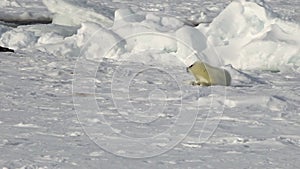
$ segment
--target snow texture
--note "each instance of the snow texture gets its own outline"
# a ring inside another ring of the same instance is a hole
[[[232,1],[160,0],[149,1],[131,0],[120,1],[70,0],[4,0],[0,2],[0,46],[14,49],[16,53],[0,53],[0,168],[22,168],[209,168],[278,168],[294,169],[299,166],[300,131],[300,106],[299,84],[300,76],[300,49],[299,2],[291,0],[287,1],[239,0]],[[221,86],[200,87],[189,85],[194,78],[186,72],[186,67],[199,59],[212,65],[226,69],[232,75],[232,85],[227,87]],[[26,20],[29,25],[18,25]],[[53,23],[41,24],[49,20]]]

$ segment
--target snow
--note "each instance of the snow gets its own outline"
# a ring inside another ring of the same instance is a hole
[[[222,66],[230,64],[236,69],[251,70],[278,70],[282,71],[297,70],[300,64],[300,51],[299,47],[300,41],[299,37],[297,36],[300,32],[300,28],[298,24],[293,23],[276,18],[276,15],[271,12],[269,8],[249,1],[234,1],[229,5],[207,26],[201,24],[196,28],[189,26],[183,24],[185,23],[173,17],[162,16],[155,14],[141,11],[134,12],[131,8],[115,10],[114,20],[100,18],[105,16],[97,12],[94,8],[101,9],[97,6],[93,8],[85,1],[72,2],[64,0],[49,1],[45,0],[44,2],[51,11],[55,13],[55,18],[60,14],[66,21],[56,22],[56,18],[53,22],[55,24],[72,26],[76,28],[80,27],[75,34],[65,32],[57,32],[57,26],[54,26],[55,33],[48,31],[46,35],[36,32],[34,36],[33,31],[22,27],[9,31],[5,32],[1,39],[1,45],[17,49],[22,49],[26,46],[36,48],[45,52],[48,48],[41,49],[40,45],[45,46],[45,40],[50,41],[46,43],[61,43],[55,46],[58,50],[47,52],[56,55],[73,55],[73,52],[67,53],[63,51],[77,51],[83,49],[83,44],[87,43],[88,48],[86,48],[80,53],[90,59],[98,60],[103,58],[107,58],[119,60],[133,53],[150,50],[157,50],[169,54],[174,55],[183,63],[177,66],[185,65],[189,67],[195,60],[200,59],[215,66]],[[148,60],[152,62],[158,57],[150,58],[148,54],[138,60]],[[169,59],[160,59],[159,63],[164,64],[169,64]],[[72,15],[74,21],[67,21],[69,17],[64,15]],[[104,42],[105,46],[98,47],[99,41]],[[110,51],[110,48],[118,48],[117,51]],[[20,34],[15,38],[9,38],[15,34]],[[39,31],[44,32],[42,26]],[[61,35],[63,37],[58,37],[57,33]],[[112,28],[107,28],[110,24]],[[259,53],[255,52],[259,49]]]
[[[299,164],[300,135],[299,130],[300,115],[299,102],[300,41],[299,37],[300,29],[297,17],[298,1],[264,1],[260,0],[218,1],[196,1],[175,0],[146,1],[134,0],[127,1],[61,0],[5,0],[0,2],[0,45],[14,49],[16,53],[0,53],[0,93],[1,97],[0,146],[0,167],[5,168],[100,168],[170,168],[259,168],[297,168]],[[185,69],[198,59],[227,70],[232,76],[232,86],[216,86],[206,87],[190,86],[193,77]],[[52,23],[40,24],[48,19],[53,18]],[[28,25],[18,25],[18,23],[29,20]]]
[[[292,69],[298,69],[300,64],[298,60],[300,55],[300,39],[298,35],[300,32],[300,28],[298,24],[292,23],[273,17],[271,13],[262,6],[257,5],[257,4],[245,1],[234,1],[223,11],[220,14],[210,25],[206,34],[211,45],[224,62],[224,64],[230,64],[239,69],[272,70],[279,70],[283,71],[289,67]]]
[[[13,49],[27,48],[34,45],[36,43],[37,37],[31,32],[23,32],[23,30],[11,30],[11,31],[4,33],[1,38],[1,45],[10,47]]]
[[[42,1],[38,0],[1,0],[0,5],[1,10],[0,11],[0,17],[1,21],[9,22],[26,22],[30,23],[35,21],[44,22],[49,22],[51,15],[51,14],[43,4]]]
[[[1,0],[0,7],[4,8],[2,7],[20,7],[20,4],[17,3],[19,2],[7,0],[3,0],[2,2]]]
[[[101,24],[104,26],[111,26],[112,24],[112,20],[107,16],[105,14],[109,14],[113,12],[105,10],[105,8],[95,8],[91,5],[87,4],[85,0],[74,1],[62,0],[43,0],[43,2],[51,12],[55,13],[54,17],[53,18],[53,23],[62,25],[73,26],[79,25],[83,22],[87,22],[87,21],[96,23]],[[104,12],[104,14],[99,13],[100,12]]]
[[[177,46],[177,56],[178,58],[182,58],[181,60],[185,63],[186,67],[187,67],[191,65],[196,61],[200,59],[205,62],[208,62],[201,53],[207,47],[206,44],[206,38],[201,32],[196,29],[192,27],[184,27],[176,31],[176,39],[178,39]]]
[[[81,49],[80,54],[81,56],[91,60],[100,61],[103,57],[104,56],[110,58],[114,57],[116,54],[116,52],[124,50],[124,43],[122,43],[122,38],[117,34],[109,30],[108,30],[97,24],[91,23],[83,23],[81,27],[78,31],[74,38],[79,49]],[[99,46],[100,41],[101,42],[105,42],[106,43],[101,43],[101,46]],[[116,47],[114,46],[117,45]]]

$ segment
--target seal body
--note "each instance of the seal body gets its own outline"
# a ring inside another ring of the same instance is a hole
[[[192,73],[196,80],[197,81],[192,82],[193,85],[209,86],[214,85],[218,85],[229,86],[231,83],[231,77],[228,71],[224,69],[212,66],[208,64],[201,61],[197,61],[190,66],[187,69],[188,72]]]

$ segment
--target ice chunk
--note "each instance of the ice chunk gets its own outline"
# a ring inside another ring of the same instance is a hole
[[[225,64],[231,64],[236,68],[240,69],[281,70],[281,71],[286,70],[287,66],[292,68],[300,66],[299,60],[300,58],[300,39],[298,35],[300,34],[300,26],[296,24],[276,18],[272,13],[270,8],[264,5],[263,1],[253,2],[243,0],[239,1],[234,1],[217,17],[213,21],[210,25],[207,34],[210,51],[216,51],[216,52]]]
[[[200,31],[195,28],[189,26],[185,26],[180,29],[176,31],[177,47],[178,45],[177,52],[177,57],[182,60],[182,61],[186,66],[190,66],[191,65],[196,61],[198,60],[207,61],[201,53],[207,46],[206,38]]]
[[[50,11],[54,13],[53,23],[61,25],[77,26],[84,22],[94,22],[101,25],[108,27],[112,26],[113,22],[111,18],[112,11],[109,11],[107,8],[99,6],[94,6],[90,5],[84,0],[75,1],[65,0],[43,0],[44,3]]]
[[[0,44],[1,46],[5,46],[13,49],[16,50],[16,49],[29,48],[35,44],[37,40],[37,38],[34,34],[33,32],[24,32],[21,30],[10,30],[12,31],[5,32],[0,39]]]
[[[81,55],[86,58],[92,60],[97,61],[97,62],[104,58],[113,58],[117,57],[116,53],[121,52],[125,49],[124,48],[125,43],[121,37],[112,31],[104,28],[104,27],[95,23],[83,23],[76,36],[75,35],[76,42],[79,48],[81,48]]]

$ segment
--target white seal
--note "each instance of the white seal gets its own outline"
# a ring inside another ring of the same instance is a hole
[[[198,85],[205,86],[218,85],[229,86],[231,83],[231,77],[228,71],[224,69],[212,66],[208,64],[201,61],[197,61],[187,68],[187,69],[188,72],[192,73],[196,80],[197,81],[192,82],[192,85]]]

